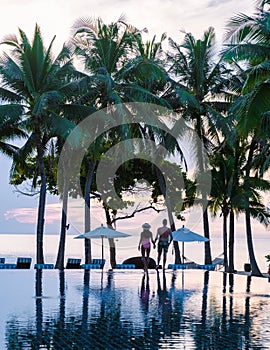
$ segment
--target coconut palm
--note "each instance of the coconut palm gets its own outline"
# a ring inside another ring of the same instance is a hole
[[[13,35],[5,38],[2,43],[8,46],[11,50],[3,56],[0,62],[1,85],[0,94],[3,103],[0,107],[0,114],[6,113],[9,118],[20,117],[20,124],[28,134],[27,140],[18,153],[19,158],[15,161],[23,163],[27,156],[36,152],[38,174],[40,178],[40,183],[37,226],[37,253],[36,255],[37,263],[44,263],[43,250],[44,217],[46,198],[46,172],[44,158],[48,141],[53,137],[59,135],[66,136],[74,124],[63,117],[60,106],[67,100],[67,96],[71,93],[70,82],[74,69],[71,63],[69,51],[65,46],[55,60],[52,56],[52,46],[54,38],[46,50],[41,35],[40,28],[36,25],[32,42],[29,41],[25,33],[20,28],[19,33],[19,38]]]
[[[178,101],[178,109],[182,114],[191,124],[202,142],[203,147],[210,153],[212,145],[218,140],[218,129],[226,127],[226,122],[221,113],[227,110],[228,104],[223,97],[227,81],[224,74],[229,73],[221,61],[216,62],[215,39],[214,29],[210,27],[205,33],[202,40],[196,40],[192,34],[186,33],[182,44],[178,45],[174,40],[170,39],[170,47],[173,53],[169,53],[169,59],[171,63],[170,71],[174,76],[178,84],[175,90]],[[204,157],[202,148],[198,147],[197,151],[198,165],[198,171],[201,172],[205,171]],[[207,209],[203,211],[203,224],[205,237],[210,238],[209,227],[208,212]],[[205,264],[211,263],[211,255],[210,242],[205,242]],[[207,200],[206,193],[202,193],[203,202]]]
[[[215,217],[220,210],[223,217],[223,237],[224,267],[226,272],[234,272],[234,213],[238,213],[244,209],[239,206],[239,199],[243,194],[243,189],[241,185],[243,178],[243,172],[242,170],[245,165],[246,143],[242,144],[237,136],[236,130],[231,130],[231,135],[227,135],[221,145],[215,149],[211,157],[212,173],[212,179],[211,198],[209,208]],[[229,240],[227,231],[228,223],[227,224],[228,219],[230,220],[229,225]],[[229,243],[229,252],[228,249],[228,241]]]
[[[90,75],[89,92],[85,95],[84,100],[87,103],[92,103],[99,109],[115,104],[121,104],[125,102],[149,102],[167,105],[165,99],[161,98],[159,93],[166,81],[164,68],[155,61],[162,44],[153,42],[144,44],[142,42],[141,34],[137,29],[126,24],[122,17],[116,22],[106,25],[100,18],[96,20],[90,19],[77,21],[74,26],[73,43],[75,46],[75,53],[82,59],[86,70]],[[112,143],[117,141],[117,139],[140,137],[145,137],[148,127],[142,127],[139,122],[137,125],[123,125],[119,128],[107,133],[106,137],[113,140]],[[99,153],[103,151],[98,147]],[[99,158],[97,153],[94,158]],[[161,41],[165,39],[164,35]],[[88,175],[92,178],[92,174]],[[111,136],[113,132],[114,137]]]
[[[251,16],[241,13],[231,18],[227,24],[227,31],[225,37],[225,41],[223,53],[226,59],[231,62],[241,62],[248,74],[248,76],[242,89],[243,93],[247,93],[255,89],[256,84],[266,82],[269,78],[269,73],[270,47],[269,43],[270,35],[270,30],[268,24],[270,14],[269,10],[270,0],[261,0],[256,2],[258,3],[255,14]],[[257,94],[268,88],[264,85],[264,89],[262,88],[256,91]]]
[[[244,14],[240,14],[232,18],[228,24],[227,38],[228,42],[224,51],[224,57],[229,61],[236,61],[243,65],[246,69],[247,77],[240,96],[234,104],[232,110],[238,120],[237,127],[243,138],[249,138],[250,144],[247,155],[247,163],[245,169],[245,173],[244,182],[247,193],[247,198],[250,193],[251,177],[253,165],[255,159],[260,159],[264,165],[260,167],[257,161],[257,167],[268,169],[267,163],[258,155],[262,153],[261,144],[267,144],[269,137],[269,126],[270,120],[269,115],[270,105],[268,96],[270,91],[269,68],[270,57],[269,44],[270,33],[268,23],[270,16],[269,7],[270,1],[260,1],[256,13],[252,16],[248,16]],[[261,275],[255,259],[252,238],[251,221],[250,223],[251,211],[250,206],[246,204],[246,228],[248,247],[252,271],[253,275]],[[267,151],[268,147],[263,147],[264,151]]]

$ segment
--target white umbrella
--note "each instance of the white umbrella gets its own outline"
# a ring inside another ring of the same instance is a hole
[[[177,230],[172,232],[173,238],[174,241],[178,241],[182,242],[182,249],[183,263],[184,261],[184,242],[194,242],[196,241],[201,242],[205,242],[209,241],[209,239],[188,229],[183,226],[182,228],[177,229]]]
[[[102,225],[99,227],[98,227],[91,231],[85,233],[75,237],[73,238],[78,239],[82,238],[87,239],[92,239],[101,238],[102,240],[102,261],[104,258],[104,252],[103,239],[106,238],[122,238],[126,237],[131,236],[131,235],[118,231],[111,229]]]

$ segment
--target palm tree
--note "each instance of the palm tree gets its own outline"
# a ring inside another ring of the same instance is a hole
[[[51,137],[58,135],[66,136],[70,129],[74,124],[65,119],[61,113],[60,105],[67,99],[67,96],[70,92],[69,81],[74,71],[73,67],[70,61],[70,52],[65,46],[55,60],[53,59],[51,50],[54,38],[47,49],[45,49],[40,30],[36,24],[32,44],[28,39],[25,33],[20,29],[19,32],[19,39],[15,36],[6,37],[2,43],[11,48],[10,52],[5,54],[0,62],[0,73],[2,81],[0,92],[0,97],[5,103],[0,106],[0,114],[6,113],[9,118],[20,117],[20,124],[28,134],[28,138],[26,142],[19,152],[20,160],[22,163],[31,153],[36,152],[37,158],[37,167],[40,178],[40,183],[37,228],[36,258],[38,263],[44,263],[43,248],[44,218],[46,198],[46,171],[44,162],[44,158],[46,151],[46,146]]]
[[[98,19],[78,19],[73,26],[73,31],[71,40],[73,44],[75,53],[83,62],[85,70],[89,75],[85,80],[86,90],[80,101],[85,104],[94,106],[98,109],[106,108],[110,104],[120,103],[126,94],[122,90],[123,86],[117,81],[117,74],[120,66],[126,59],[133,42],[132,29],[127,26],[124,22],[124,18],[121,18],[116,22],[109,25],[104,24],[99,17]],[[96,163],[100,153],[100,148],[98,144],[98,147],[92,147],[91,152],[86,156],[88,165],[87,176],[85,183],[84,195],[85,203],[85,232],[90,231],[90,192]],[[91,244],[90,240],[85,240],[85,260],[88,264],[91,260]]]
[[[205,33],[202,40],[196,40],[191,33],[186,33],[182,44],[178,45],[174,40],[170,39],[170,47],[173,52],[168,54],[171,65],[169,72],[174,75],[177,82],[175,89],[175,93],[178,100],[178,106],[174,106],[193,127],[201,141],[202,145],[198,147],[197,151],[198,167],[198,172],[205,172],[205,168],[203,152],[203,147],[210,153],[213,145],[218,138],[218,131],[221,127],[225,127],[225,120],[221,113],[227,111],[228,105],[223,97],[226,84],[225,74],[228,72],[221,61],[216,62],[216,55],[214,43],[215,38],[214,29],[210,27]],[[203,219],[204,233],[206,238],[210,238],[208,213],[207,208],[203,211]],[[210,242],[205,242],[205,263],[210,264],[212,260],[211,255]],[[202,199],[204,203],[207,201],[207,194],[202,192]]]
[[[166,101],[159,96],[158,92],[161,86],[165,85],[165,70],[155,61],[162,44],[153,42],[143,45],[140,32],[135,28],[128,25],[124,22],[124,18],[121,18],[116,22],[106,25],[100,18],[96,20],[80,20],[75,23],[74,28],[73,42],[75,46],[75,52],[79,57],[83,59],[86,71],[90,73],[89,80],[89,90],[84,98],[84,102],[94,104],[98,110],[116,104],[121,104],[125,102],[153,102],[166,105]],[[113,143],[124,138],[144,137],[146,130],[150,129],[144,128],[138,122],[137,126],[123,125],[114,131]],[[91,154],[89,159],[93,156],[96,160],[103,151],[98,147],[99,151],[94,150],[95,154]],[[111,139],[110,133],[106,133],[106,137]],[[88,175],[92,178],[92,173]],[[163,80],[161,85],[161,76]],[[84,244],[90,244],[89,241]]]
[[[243,172],[242,170],[245,165],[246,146],[246,142],[241,143],[236,131],[236,129],[232,128],[229,135],[227,134],[221,145],[215,148],[211,157],[212,173],[212,179],[211,198],[209,208],[215,217],[220,210],[223,217],[223,235],[224,263],[225,271],[233,273],[234,269],[234,214],[243,210],[243,209],[239,202],[243,194],[243,188],[242,184],[243,180]],[[227,233],[228,219],[230,220],[229,225],[229,238]],[[229,251],[228,248],[228,242],[229,244]]]
[[[270,55],[269,52],[269,43],[270,33],[268,23],[270,16],[269,7],[270,1],[259,1],[259,6],[254,16],[248,16],[244,14],[240,14],[232,18],[228,24],[227,38],[228,42],[224,51],[224,57],[229,61],[236,61],[242,63],[246,69],[247,77],[240,96],[234,105],[232,110],[238,120],[237,127],[242,137],[250,140],[250,144],[247,156],[247,161],[245,169],[244,185],[247,192],[246,215],[246,230],[248,247],[252,272],[255,275],[261,275],[255,259],[252,238],[251,221],[250,223],[251,211],[250,204],[251,200],[250,193],[251,178],[254,159],[258,159],[258,153],[261,153],[261,144],[265,144],[269,138],[269,126],[270,120],[269,115],[270,105],[268,96],[270,91],[269,68]],[[263,148],[267,151],[267,146]]]

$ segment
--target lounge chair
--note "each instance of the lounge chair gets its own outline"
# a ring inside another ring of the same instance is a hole
[[[0,260],[0,264],[4,264],[5,262],[5,258],[2,258],[1,256]]]
[[[54,264],[35,264],[34,267],[34,269],[54,269]]]
[[[198,264],[197,267],[197,269],[201,269],[210,271],[214,271],[215,269],[215,265],[213,264],[201,264],[203,265]]]
[[[212,260],[212,264],[199,264],[191,260],[186,257],[184,257],[185,264],[187,269],[197,269],[216,270],[220,270],[224,265],[224,258],[221,257],[225,254],[222,253],[221,254]]]
[[[184,264],[186,267],[186,269],[196,269],[198,266],[199,265],[195,262],[191,260],[184,256]]]
[[[213,258],[212,264],[216,265],[215,266],[215,270],[221,270],[219,269],[223,268],[224,264],[224,253],[221,254],[217,257],[214,259]]]
[[[24,257],[19,257],[17,258],[16,269],[30,269],[31,264],[32,260],[32,258]]]
[[[95,264],[102,265],[102,267],[104,267],[106,260],[104,259],[92,259],[92,264]]]
[[[80,269],[81,267],[81,259],[72,258],[68,258],[66,266],[66,269]]]
[[[135,264],[116,264],[115,268],[118,269],[134,269],[136,268]]]
[[[186,269],[186,264],[169,264],[168,267],[168,269],[174,269],[172,270],[182,269]]]
[[[4,263],[0,264],[0,269],[16,269],[16,264],[8,263]]]
[[[91,263],[89,264],[83,264],[82,263],[81,268],[86,270],[95,269],[102,269],[103,265],[102,267],[102,264],[95,263]]]

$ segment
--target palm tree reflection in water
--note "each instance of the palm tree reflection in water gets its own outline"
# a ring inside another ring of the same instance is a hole
[[[223,349],[226,343],[226,349],[240,349],[263,348],[263,335],[268,342],[267,334],[262,332],[258,333],[258,308],[251,309],[251,277],[247,277],[246,295],[243,299],[241,292],[235,294],[235,275],[224,273],[220,293],[213,292],[211,288],[211,278],[218,276],[207,271],[203,273],[202,287],[201,291],[188,289],[189,282],[187,277],[185,289],[176,282],[182,275],[178,272],[168,273],[156,272],[156,294],[150,290],[155,286],[155,278],[151,281],[153,274],[138,279],[140,291],[138,298],[138,302],[141,307],[136,313],[131,311],[136,304],[134,289],[127,285],[117,286],[119,282],[123,283],[121,275],[114,272],[108,272],[105,288],[98,288],[99,280],[96,274],[94,279],[90,281],[92,271],[85,271],[80,275],[83,277],[81,295],[82,309],[71,309],[66,294],[69,290],[66,286],[65,277],[65,271],[59,271],[59,303],[58,310],[44,309],[45,305],[42,293],[42,271],[37,269],[35,285],[35,311],[36,315],[34,325],[31,318],[23,322],[18,322],[15,316],[8,321],[6,331],[6,343],[7,349],[39,349],[43,348],[63,350],[69,347],[80,350],[97,349],[158,349],[171,344],[199,349]],[[259,308],[268,303],[265,297],[259,301]],[[171,277],[170,287],[167,289],[167,279]],[[201,307],[197,301],[201,299]],[[241,309],[240,301],[244,302]]]
[[[165,271],[163,271],[162,276],[162,288],[159,273],[159,271],[157,271],[157,293],[159,301],[159,307],[161,311],[162,327],[165,336],[167,336],[171,335],[172,310],[171,300],[170,299],[169,294],[167,290],[166,279]]]
[[[42,336],[43,338],[42,329],[43,319],[42,300],[42,270],[37,268],[36,273],[36,282],[35,280],[36,286],[36,337],[33,341],[34,345],[34,349],[36,347],[38,348],[41,343],[42,345]]]

